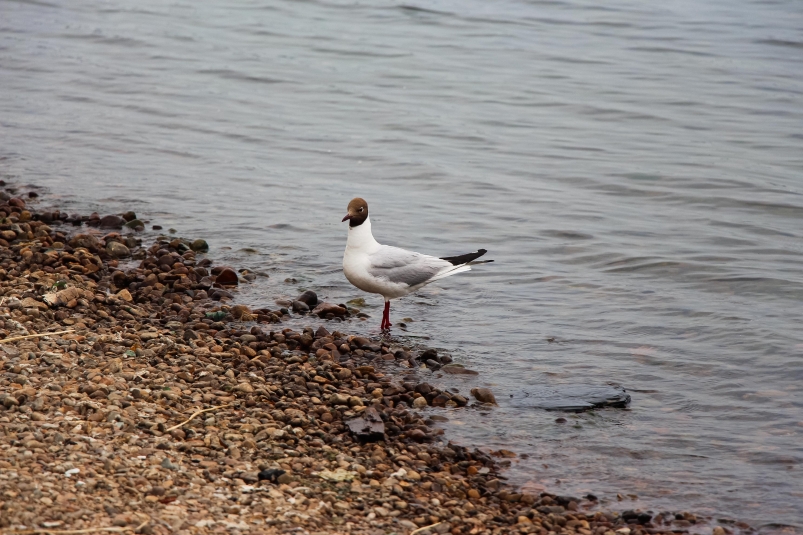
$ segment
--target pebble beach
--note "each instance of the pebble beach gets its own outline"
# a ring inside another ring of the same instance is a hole
[[[516,453],[451,442],[438,425],[453,411],[493,412],[495,393],[478,387],[463,396],[442,385],[439,376],[476,374],[430,348],[404,346],[390,338],[372,338],[344,331],[350,324],[338,321],[360,313],[348,305],[320,301],[314,291],[305,292],[289,304],[253,308],[237,303],[237,288],[256,275],[232,266],[214,265],[205,241],[166,235],[143,238],[145,225],[134,213],[77,215],[62,213],[30,191],[3,182],[0,201],[0,530],[3,534],[121,532],[151,534],[259,533],[360,534],[457,534],[622,535],[750,532],[746,524],[717,525],[714,520],[686,512],[603,510],[596,496],[562,496],[547,492],[531,495],[505,483],[505,460]],[[282,323],[307,315],[310,327],[291,329]],[[439,371],[424,378],[416,374],[422,366]]]

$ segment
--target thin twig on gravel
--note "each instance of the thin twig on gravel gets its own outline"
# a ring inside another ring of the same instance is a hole
[[[74,332],[71,328],[70,330],[66,330],[62,331],[41,333],[29,335],[7,338],[0,341],[0,343],[4,343],[16,341],[24,339],[47,336],[63,334]]]
[[[411,532],[410,535],[415,535],[415,534],[423,531],[437,526],[443,523],[439,522],[434,524],[418,528]]]
[[[214,407],[197,411],[191,415],[188,419],[180,423],[165,430],[165,434],[166,433],[181,427],[191,421],[197,416],[203,413],[209,412],[217,410],[231,406],[233,404],[228,404],[222,406]]]
[[[5,535],[24,535],[47,534],[67,535],[88,533],[101,532],[121,532],[132,531],[137,532],[150,522],[147,520],[136,527],[98,527],[73,530],[57,530],[44,528],[40,529],[9,531],[1,532]]]

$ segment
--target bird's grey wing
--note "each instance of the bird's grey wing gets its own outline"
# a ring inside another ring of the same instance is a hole
[[[390,246],[382,246],[378,251],[369,257],[371,262],[368,270],[371,275],[395,283],[405,284],[411,287],[427,282],[446,267],[452,267],[449,263],[438,258]]]

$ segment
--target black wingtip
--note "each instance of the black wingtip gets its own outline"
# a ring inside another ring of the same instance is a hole
[[[469,263],[481,257],[487,253],[487,249],[480,249],[473,253],[469,253],[462,255],[440,258],[443,260],[450,262],[452,265],[457,266]]]

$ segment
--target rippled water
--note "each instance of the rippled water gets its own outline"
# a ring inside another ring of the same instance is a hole
[[[349,199],[358,194],[369,200],[377,239],[441,256],[487,247],[496,262],[394,303],[393,319],[414,318],[399,339],[433,345],[482,373],[479,377],[448,383],[465,393],[473,386],[491,386],[502,405],[487,417],[466,410],[449,414],[448,434],[464,444],[505,447],[530,455],[513,463],[510,479],[563,494],[595,493],[619,508],[693,511],[746,520],[769,531],[774,523],[803,527],[803,60],[803,4],[797,1],[728,0],[658,2],[567,0],[349,2],[207,1],[2,0],[0,9],[0,171],[15,181],[42,186],[74,211],[132,209],[187,236],[208,238],[216,258],[269,273],[242,294],[255,305],[310,287],[338,303],[361,295],[344,280],[339,266],[347,229],[339,222]],[[631,408],[566,416],[568,424],[555,424],[556,413],[514,407],[508,395],[532,389],[620,383],[633,395]],[[346,328],[375,334],[380,320],[379,298],[368,298],[370,320]],[[617,504],[616,492],[639,496]]]

